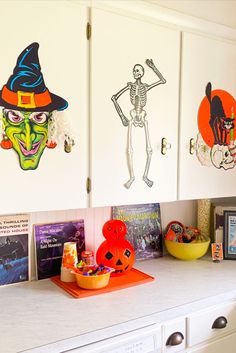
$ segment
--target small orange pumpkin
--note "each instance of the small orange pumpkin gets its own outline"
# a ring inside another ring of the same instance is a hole
[[[102,230],[103,234],[106,239],[99,247],[96,254],[96,262],[103,265],[114,268],[116,270],[110,275],[114,276],[121,275],[125,273],[131,269],[134,263],[135,259],[135,252],[133,247],[129,241],[125,239],[125,236],[127,231],[125,223],[120,220],[108,220],[104,225]]]

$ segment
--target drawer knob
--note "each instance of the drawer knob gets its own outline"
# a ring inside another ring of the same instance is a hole
[[[214,328],[217,329],[221,329],[226,327],[227,325],[227,319],[223,316],[221,316],[217,318],[214,322],[212,326],[213,330]]]
[[[183,334],[180,332],[174,332],[174,333],[170,335],[166,342],[166,345],[169,346],[175,346],[181,344],[183,342],[184,338]]]

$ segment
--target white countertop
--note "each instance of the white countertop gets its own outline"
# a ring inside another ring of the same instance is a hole
[[[84,345],[97,340],[113,336],[115,334],[133,330],[150,324],[157,323],[212,305],[236,298],[236,281],[235,276],[236,262],[227,260],[220,263],[215,263],[208,257],[193,261],[185,262],[166,256],[165,257],[136,263],[134,267],[155,277],[155,281],[125,289],[81,299],[75,299],[49,280],[44,280],[0,287],[0,305],[1,309],[0,322],[0,331],[1,335],[0,346],[0,353],[13,353],[25,351],[41,353],[54,353]]]

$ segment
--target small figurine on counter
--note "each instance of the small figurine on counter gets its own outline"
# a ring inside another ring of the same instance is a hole
[[[213,262],[218,263],[223,260],[223,248],[222,243],[213,243],[211,244],[212,258]]]

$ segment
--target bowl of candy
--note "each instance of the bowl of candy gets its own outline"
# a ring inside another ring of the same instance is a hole
[[[84,289],[98,289],[103,288],[107,286],[109,282],[111,273],[115,271],[115,269],[102,265],[84,265],[80,263],[79,263],[76,268],[72,270],[72,274],[73,272],[75,274],[76,282],[78,286]]]
[[[174,221],[169,223],[167,227],[167,231],[164,237],[165,246],[168,252],[173,256],[179,259],[184,260],[194,260],[199,258],[205,255],[209,247],[210,242],[210,238],[208,236],[202,235],[199,229],[191,227],[186,227],[178,221]]]

